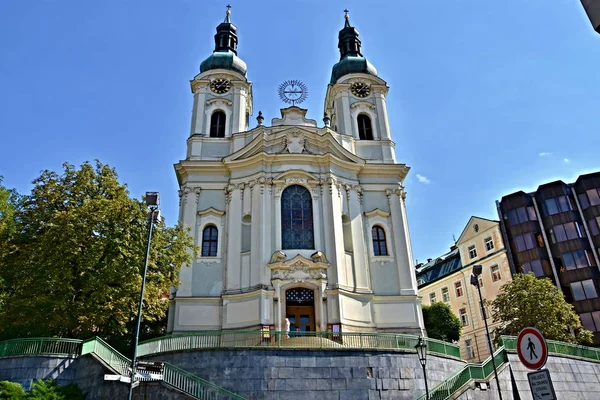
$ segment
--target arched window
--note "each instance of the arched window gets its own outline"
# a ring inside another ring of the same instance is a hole
[[[373,252],[374,256],[387,256],[388,254],[386,242],[386,238],[384,229],[380,226],[376,225],[372,227]]]
[[[224,111],[216,111],[211,115],[210,137],[225,137],[225,123],[226,117]]]
[[[204,228],[203,232],[202,241],[202,247],[201,256],[211,257],[215,257],[217,255],[218,233],[217,227],[213,225],[209,225]]]
[[[359,139],[364,140],[373,140],[373,133],[372,129],[371,120],[369,116],[365,114],[359,114],[357,118],[358,127],[359,135]]]
[[[312,197],[309,191],[301,185],[294,185],[285,189],[282,194],[281,201],[281,217],[282,249],[314,249],[313,215],[312,206]]]

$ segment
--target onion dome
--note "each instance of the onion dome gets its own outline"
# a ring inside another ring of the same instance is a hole
[[[343,29],[339,33],[338,47],[340,51],[340,61],[333,66],[330,83],[333,84],[337,82],[339,78],[345,75],[355,73],[363,73],[377,76],[377,69],[361,54],[361,43],[357,29],[351,26],[349,20],[348,10],[344,10],[345,14],[345,24]]]
[[[215,49],[212,55],[201,63],[200,68],[201,73],[211,70],[218,69],[227,69],[235,71],[245,76],[247,71],[247,67],[244,61],[237,56],[237,46],[238,42],[237,31],[237,27],[231,23],[230,16],[231,13],[228,6],[225,19],[222,23],[217,26],[216,30],[217,32],[214,37],[215,41]]]

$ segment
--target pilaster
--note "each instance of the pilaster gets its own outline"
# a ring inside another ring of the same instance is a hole
[[[394,251],[395,250],[398,273],[400,280],[400,295],[417,295],[417,290],[416,277],[413,271],[411,248],[406,219],[406,213],[404,204],[405,192],[399,188],[397,189],[387,189],[386,193],[390,205],[392,224]]]
[[[362,214],[362,188],[357,185],[346,185],[346,189],[348,200],[348,209],[351,228],[353,247],[354,270],[355,284],[355,289],[362,291],[370,291],[370,282],[368,270],[367,254],[367,250],[365,247],[365,238]]]
[[[196,188],[185,186],[180,191],[180,219],[186,227],[190,229],[190,234],[196,242],[196,225],[198,201],[201,189],[197,187]],[[193,268],[190,264],[189,266],[182,266],[180,273],[181,284],[177,291],[177,295],[180,297],[192,296],[192,284]]]
[[[226,289],[233,290],[241,288],[241,261],[240,257],[241,249],[241,238],[242,196],[243,184],[231,185],[227,188],[228,194],[227,232],[226,269]]]

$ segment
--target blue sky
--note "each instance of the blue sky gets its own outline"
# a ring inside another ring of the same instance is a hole
[[[232,20],[239,28],[239,56],[248,64],[248,78],[253,82],[254,108],[252,127],[259,109],[269,122],[284,105],[277,96],[277,86],[286,79],[301,79],[309,88],[309,98],[304,104],[310,118],[321,120],[325,92],[333,65],[339,58],[336,35],[343,24],[343,8],[349,8],[352,23],[360,31],[364,55],[373,63],[390,87],[388,109],[398,159],[412,168],[406,183],[410,227],[415,257],[421,261],[446,251],[472,215],[496,219],[495,200],[516,190],[532,190],[542,183],[557,179],[572,181],[580,174],[600,170],[599,152],[600,146],[600,35],[594,33],[578,0],[468,0],[322,1],[314,0],[264,1],[232,0]],[[49,0],[21,1],[0,1],[0,175],[4,175],[4,185],[26,194],[42,169],[60,170],[63,162],[77,163],[97,159],[114,167],[135,198],[152,189],[161,192],[163,214],[171,225],[177,221],[177,184],[172,164],[184,157],[192,100],[188,82],[198,73],[199,63],[212,52],[215,26],[223,20],[226,2],[209,0],[105,0],[101,1]]]

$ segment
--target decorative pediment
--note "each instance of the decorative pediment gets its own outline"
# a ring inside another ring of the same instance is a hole
[[[339,143],[335,139],[328,131],[301,127],[291,127],[272,131],[271,133],[264,132],[258,135],[249,143],[241,149],[225,158],[224,162],[245,160],[260,155],[286,155],[291,154],[314,155],[323,155],[330,154],[340,160],[353,163],[361,164],[365,164],[364,160],[347,150]]]
[[[364,212],[364,215],[368,218],[376,217],[387,218],[391,215],[389,214],[391,213],[383,211],[378,208],[368,212]]]
[[[210,208],[204,210],[198,211],[198,215],[202,217],[208,216],[209,215],[213,215],[217,217],[222,217],[225,213],[225,211],[215,209],[214,207],[210,207]]]
[[[272,272],[272,279],[299,281],[312,280],[327,280],[327,269],[330,264],[325,256],[323,252],[317,252],[312,255],[310,259],[297,254],[293,259],[286,260],[286,255],[281,251],[276,251],[272,256],[268,265]]]
[[[297,126],[303,126],[316,127],[317,125],[316,121],[305,117],[308,110],[300,108],[295,106],[291,106],[291,107],[280,109],[282,117],[281,119],[277,118],[272,118],[272,126],[280,126],[284,125]]]

